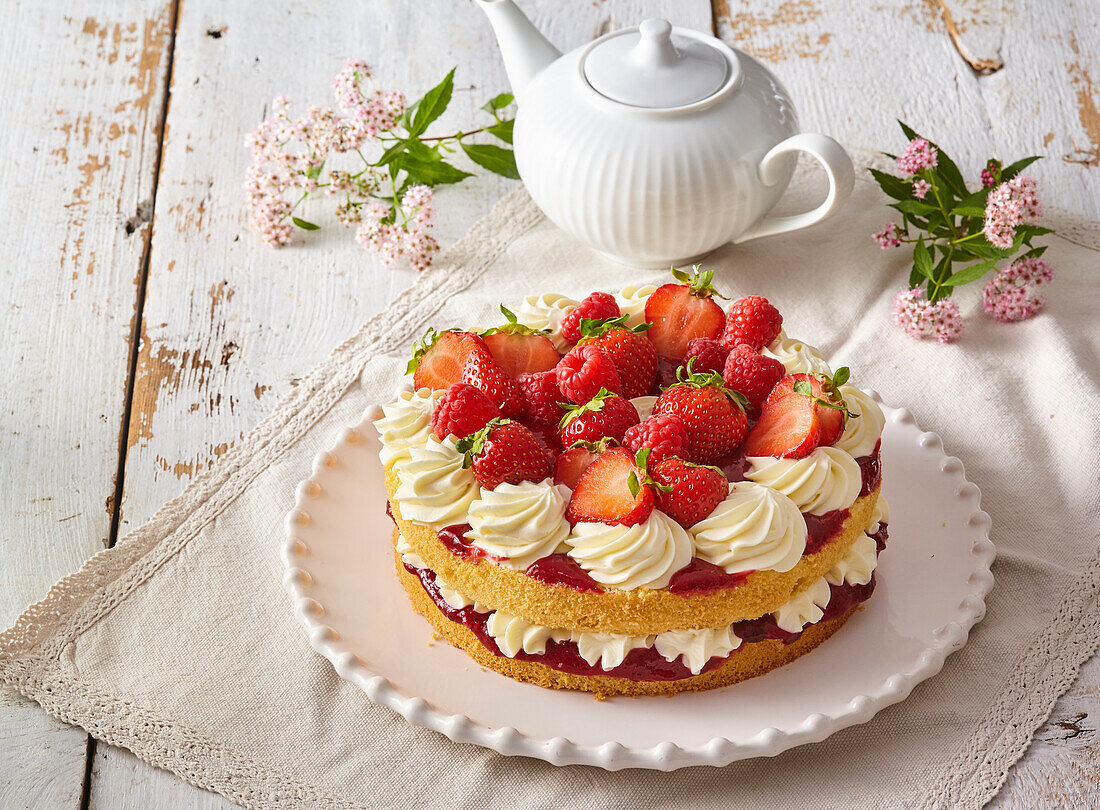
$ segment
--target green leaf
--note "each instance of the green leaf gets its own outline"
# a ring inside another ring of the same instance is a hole
[[[640,483],[635,472],[633,470],[628,474],[627,485],[632,497],[636,499],[640,492]]]
[[[320,175],[323,169],[323,161],[321,164],[311,167],[307,172],[306,176],[310,179],[317,179]]]
[[[1023,254],[1020,258],[1024,259],[1031,258],[1037,258],[1043,255],[1049,246],[1045,245],[1033,248]]]
[[[300,218],[291,216],[291,218],[294,225],[301,229],[308,231],[320,230],[320,226]]]
[[[812,388],[809,382],[802,380],[798,380],[793,383],[792,389],[794,393],[805,396],[812,396]]]
[[[915,131],[906,124],[900,120],[897,121],[906,137],[911,141],[920,137]]]
[[[411,124],[408,128],[410,135],[418,136],[425,132],[428,126],[442,114],[449,104],[453,91],[453,79],[456,68],[452,68],[445,78],[436,86],[427,92],[421,99],[416,102],[416,110],[411,120]]]
[[[513,132],[514,120],[509,119],[497,123],[487,128],[486,131],[503,141],[509,144],[513,144]]]
[[[959,205],[949,211],[951,215],[954,216],[979,217],[984,216],[984,207],[969,205]]]
[[[902,213],[920,215],[926,215],[937,212],[938,208],[936,206],[914,199],[906,199],[889,205]]]
[[[1036,225],[1026,224],[1018,226],[1017,231],[1019,233],[1023,233],[1026,237],[1030,238],[1035,236],[1039,236],[1052,233],[1052,229]]]
[[[895,176],[874,169],[869,170],[885,194],[898,200],[903,200],[911,198],[911,186]]]
[[[493,113],[510,105],[514,100],[514,96],[510,93],[501,93],[489,100],[481,109],[487,112]]]
[[[376,161],[376,166],[386,166],[397,156],[408,150],[410,144],[420,142],[415,140],[403,139],[388,147]]]
[[[953,287],[970,283],[979,279],[995,266],[999,259],[991,259],[959,270],[942,282],[943,285]]]
[[[407,153],[394,160],[391,166],[395,166],[406,171],[410,181],[415,184],[421,184],[432,186],[456,183],[473,175],[445,162],[442,157],[433,152],[433,160],[422,160],[412,155]]]
[[[847,383],[850,378],[850,368],[845,366],[838,369],[834,374],[832,380],[832,385],[837,388]]]
[[[463,142],[461,145],[466,154],[478,165],[494,173],[513,179],[519,179],[519,174],[515,162],[514,154],[511,150],[492,145],[467,144]]]
[[[940,175],[955,194],[960,197],[965,197],[969,195],[965,182],[959,169],[952,159],[936,144],[931,144],[938,150],[938,159],[937,166],[934,171]]]
[[[930,280],[934,280],[933,273],[933,258],[924,241],[922,236],[914,246],[913,260],[914,264],[914,269],[922,276]]]
[[[1002,182],[1010,180],[1016,176],[1024,169],[1041,158],[1041,156],[1030,156],[1017,161],[1002,169],[1001,176]]]

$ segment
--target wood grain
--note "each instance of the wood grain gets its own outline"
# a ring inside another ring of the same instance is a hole
[[[0,510],[0,625],[8,626],[28,603],[42,598],[51,585],[109,543],[120,435],[126,401],[129,350],[143,260],[150,236],[149,222],[170,21],[167,2],[68,2],[65,9],[40,3],[6,4],[0,14],[0,87],[4,88],[0,149],[4,191],[0,238],[8,257],[0,266],[5,293],[4,366],[7,370],[0,476],[4,483],[4,508]],[[64,725],[0,686],[0,806],[75,807],[80,802],[88,738],[83,731]]]

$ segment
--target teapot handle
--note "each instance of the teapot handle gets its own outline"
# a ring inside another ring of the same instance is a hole
[[[782,179],[781,166],[777,158],[792,152],[804,151],[813,156],[824,168],[829,180],[829,190],[824,202],[810,211],[788,216],[765,216],[733,242],[738,243],[752,239],[797,230],[816,223],[833,214],[850,196],[854,183],[854,169],[850,158],[843,148],[832,138],[817,133],[801,133],[788,138],[773,147],[762,159],[758,168],[758,175],[765,186],[773,186]]]

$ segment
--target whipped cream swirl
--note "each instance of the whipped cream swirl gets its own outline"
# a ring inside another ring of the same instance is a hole
[[[808,624],[812,624],[821,620],[831,597],[831,590],[826,579],[822,576],[808,588],[797,595],[773,613],[777,624],[783,630],[790,633],[798,633]]]
[[[494,639],[501,653],[513,659],[520,651],[530,654],[544,654],[546,642],[550,640],[561,641],[570,639],[568,631],[557,630],[534,624],[516,616],[499,611],[492,612],[486,623],[486,630]]]
[[[807,532],[805,520],[798,506],[785,494],[757,483],[742,481],[731,485],[729,494],[707,517],[690,528],[698,557],[721,567],[728,573],[767,569],[787,572],[796,565],[805,551]]]
[[[830,583],[838,586],[845,583],[852,585],[863,585],[868,583],[877,564],[877,546],[875,540],[864,533],[853,544],[847,555],[835,564],[823,577]]]
[[[644,421],[652,415],[657,396],[640,396],[629,400],[632,405],[634,405],[639,415],[640,421]]]
[[[862,474],[859,465],[850,454],[834,447],[826,446],[817,448],[805,458],[791,459],[767,457],[747,457],[750,467],[746,472],[746,478],[769,487],[789,497],[801,511],[816,515],[850,507],[859,495],[862,485]]]
[[[472,530],[467,535],[475,546],[501,559],[499,564],[523,571],[533,562],[554,552],[570,533],[570,527],[565,514],[571,494],[569,489],[563,485],[554,485],[550,478],[538,483],[527,481],[517,484],[501,483],[493,491],[481,490],[481,496],[470,505],[468,520]]]
[[[402,391],[394,402],[382,406],[383,416],[373,422],[379,433],[382,445],[379,455],[383,466],[397,465],[410,458],[409,448],[424,445],[429,437],[432,410],[444,392],[421,387],[416,392]]]
[[[430,435],[425,445],[409,447],[410,458],[396,469],[400,483],[393,498],[400,506],[400,513],[405,519],[440,527],[465,522],[471,504],[480,494],[480,489],[470,469],[463,468],[463,455],[457,451],[453,435],[442,442]]]
[[[725,657],[742,645],[742,639],[735,635],[732,626],[717,628],[669,631],[655,635],[654,646],[664,659],[671,662],[681,657],[685,666],[690,670],[693,675],[698,674],[712,657]]]
[[[564,351],[570,344],[562,339],[560,331],[562,319],[580,302],[555,293],[548,293],[537,296],[527,296],[516,313],[518,322],[536,330],[549,330],[549,336],[559,351]]]
[[[761,354],[778,360],[782,362],[788,374],[801,373],[810,373],[831,376],[832,372],[828,364],[817,348],[802,341],[788,337],[782,330],[775,340],[767,347],[761,350]]]
[[[880,530],[882,524],[888,524],[890,519],[889,510],[889,505],[880,490],[879,495],[873,508],[866,531],[870,534],[873,534]]]
[[[425,568],[427,566],[423,559],[419,556],[403,534],[399,533],[397,540],[395,542],[395,549],[401,556],[402,562],[415,568]]]
[[[868,395],[854,386],[844,385],[839,389],[849,411],[859,416],[847,418],[843,433],[834,446],[845,451],[855,458],[869,455],[873,452],[882,432],[885,422],[884,414],[876,402]]]
[[[570,547],[569,553],[600,585],[625,590],[638,588],[657,589],[667,586],[673,573],[687,564],[693,556],[693,544],[691,538],[681,526],[661,512],[655,509],[645,522],[633,526],[609,525],[598,523],[577,523],[566,542]]]
[[[579,654],[590,665],[594,665],[598,662],[603,670],[608,671],[620,665],[630,651],[636,648],[648,647],[653,636],[639,635],[626,635],[592,632],[573,632],[570,637],[577,645]]]
[[[620,309],[620,314],[628,316],[627,325],[633,328],[644,322],[645,318],[644,312],[647,299],[657,288],[653,285],[627,285],[615,296]]]

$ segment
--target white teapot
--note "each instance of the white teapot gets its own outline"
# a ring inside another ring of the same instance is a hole
[[[563,56],[539,33],[512,0],[477,0],[493,26],[518,106],[513,135],[517,168],[533,200],[556,225],[614,260],[642,268],[689,264],[723,244],[800,229],[826,218],[841,206],[852,190],[854,175],[851,160],[835,140],[820,134],[799,133],[796,115],[788,96],[773,75],[756,60],[713,37],[656,19],[605,35]],[[828,175],[829,190],[824,202],[809,212],[790,216],[768,215],[790,182],[799,150],[819,160]]]

